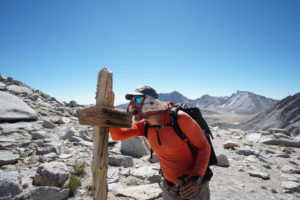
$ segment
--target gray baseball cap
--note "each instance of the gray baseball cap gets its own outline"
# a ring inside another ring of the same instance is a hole
[[[144,85],[139,87],[133,92],[125,95],[125,97],[127,100],[131,100],[133,96],[143,96],[147,95],[152,97],[156,99],[158,99],[158,95],[156,91],[152,87]]]

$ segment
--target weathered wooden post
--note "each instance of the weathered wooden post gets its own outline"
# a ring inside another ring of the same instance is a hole
[[[98,75],[97,87],[96,96],[96,106],[76,111],[80,124],[85,125],[90,125],[94,126],[94,137],[93,139],[94,145],[92,167],[92,172],[94,191],[94,200],[103,200],[107,199],[107,181],[108,159],[108,135],[110,126],[125,127],[131,127],[132,120],[132,116],[124,112],[121,112],[113,109],[114,104],[113,99],[115,98],[111,95],[114,95],[112,89],[113,81],[112,72],[105,68],[103,68]]]

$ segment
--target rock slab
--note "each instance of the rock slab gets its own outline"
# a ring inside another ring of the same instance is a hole
[[[116,166],[121,167],[119,166],[128,167],[132,167],[133,165],[133,161],[132,157],[128,156],[118,155],[114,155],[109,157],[109,165],[114,166]]]
[[[216,166],[225,167],[229,167],[230,165],[229,161],[226,155],[222,154],[221,154],[217,156],[217,161],[218,161],[216,165]]]
[[[264,144],[277,145],[281,145],[287,147],[291,147],[300,148],[300,142],[295,140],[296,141],[284,139],[276,139],[269,137],[263,137],[258,141]]]
[[[17,195],[22,192],[22,188],[20,184],[20,177],[18,172],[14,171],[9,171],[11,172],[0,172],[0,199],[9,199]]]
[[[39,186],[41,187],[36,187],[31,189],[20,195],[16,196],[15,200],[28,200],[26,199],[35,200],[42,200],[40,199],[47,200],[60,200],[67,199],[67,198],[69,195],[69,189],[62,189],[55,187],[43,186]]]
[[[24,102],[21,99],[14,95],[4,92],[0,91],[0,106],[1,104],[0,111],[0,122],[7,121],[11,121],[30,120],[37,120],[38,118],[37,113]]]
[[[270,179],[270,175],[267,173],[259,171],[249,171],[249,175],[253,177],[256,177],[261,178],[265,180],[266,180]]]
[[[291,192],[296,192],[300,193],[300,183],[295,182],[291,181],[284,181],[286,182],[282,182],[281,186],[285,189],[288,191],[286,192],[293,193]]]
[[[146,141],[142,138],[144,137],[135,137],[137,138],[133,138],[126,140],[121,141],[121,152],[123,155],[127,155],[131,156],[135,158],[140,158],[146,155],[149,155],[150,151],[148,150],[151,150],[147,148],[147,146]]]
[[[158,184],[154,183],[154,184],[143,185],[137,186],[128,187],[123,189],[120,189],[116,191],[118,197],[119,196],[128,197],[141,200],[155,199],[161,196],[161,190]]]
[[[13,154],[12,152],[8,151],[0,151],[0,166],[10,164],[15,164],[18,160],[20,156],[17,154]]]
[[[51,162],[49,163],[43,164],[38,167],[36,175],[34,177],[34,185],[41,186],[47,186],[62,187],[69,177],[70,173],[68,172],[68,168],[64,163],[58,162]]]

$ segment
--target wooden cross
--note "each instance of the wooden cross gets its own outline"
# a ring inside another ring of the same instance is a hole
[[[94,189],[93,194],[95,200],[103,200],[107,199],[107,181],[108,159],[108,134],[110,126],[123,127],[131,127],[132,121],[132,116],[124,112],[118,111],[113,108],[114,104],[113,100],[114,100],[112,88],[113,82],[112,72],[104,67],[98,74],[97,88],[96,95],[96,106],[76,111],[80,124],[85,125],[89,125],[94,126],[94,135],[93,142],[94,148],[93,152],[92,171],[93,183]]]

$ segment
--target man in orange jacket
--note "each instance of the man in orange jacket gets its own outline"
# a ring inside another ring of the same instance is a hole
[[[202,181],[208,165],[210,153],[210,146],[201,129],[197,122],[191,118],[188,114],[182,111],[178,111],[178,123],[181,129],[194,146],[198,149],[196,156],[193,156],[187,142],[179,138],[170,123],[169,110],[175,105],[170,102],[163,102],[158,99],[158,95],[152,87],[148,86],[141,86],[132,93],[126,95],[126,99],[130,101],[126,111],[134,116],[135,120],[131,128],[121,128],[111,127],[110,132],[113,140],[123,140],[139,136],[144,136],[144,124],[147,124],[148,128],[147,138],[151,147],[156,154],[159,160],[164,179],[161,186],[164,200],[196,199],[207,200],[210,198],[210,194],[208,181]],[[186,181],[182,182],[185,177]]]

